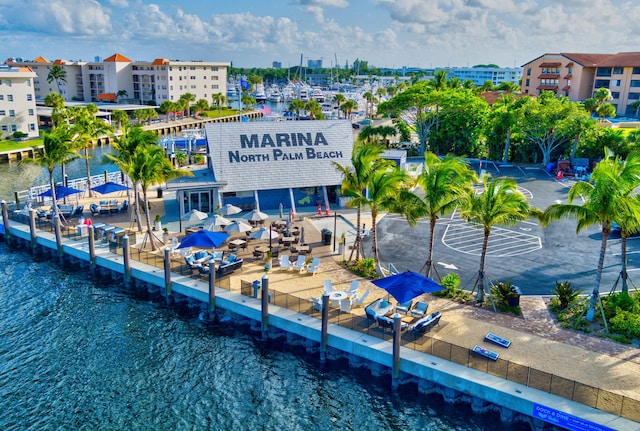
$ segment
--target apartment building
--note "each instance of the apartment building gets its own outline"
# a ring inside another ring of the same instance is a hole
[[[520,84],[520,79],[522,75],[522,68],[516,68],[482,67],[455,67],[451,68],[437,69],[438,70],[445,70],[448,78],[454,77],[463,81],[471,80],[476,86],[481,86],[488,81],[497,86],[505,82],[511,82],[516,84]]]
[[[219,93],[226,95],[227,89],[227,73],[231,63],[215,62],[170,60],[162,58],[151,61],[133,61],[122,55],[117,53],[103,60],[98,58],[94,62],[58,60],[51,62],[42,56],[30,61],[7,61],[11,66],[28,67],[35,72],[34,87],[36,99],[41,100],[49,93],[54,92],[61,94],[67,101],[96,102],[122,102],[155,105],[160,105],[164,100],[177,101],[183,94],[190,93],[195,96],[195,100],[204,99],[211,103],[214,94]],[[52,67],[58,65],[65,73],[65,80],[48,80]]]
[[[34,88],[34,81],[36,74],[28,68],[24,67],[10,67],[3,64],[0,68],[0,136],[4,138],[16,132],[21,132],[25,134],[29,137],[38,137],[39,133]]]
[[[523,76],[521,88],[523,93],[537,95],[542,91],[552,91],[559,95],[565,96],[574,101],[582,101],[593,96],[594,92],[600,88],[606,88],[610,90],[614,100],[609,101],[614,105],[618,116],[630,116],[635,115],[636,110],[629,106],[640,99],[640,51],[614,54],[593,54],[575,53],[545,54],[523,65]]]

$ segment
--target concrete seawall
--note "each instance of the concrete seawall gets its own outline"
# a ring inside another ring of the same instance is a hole
[[[475,412],[497,411],[504,422],[522,421],[529,424],[533,430],[554,429],[553,422],[567,429],[583,430],[638,430],[640,425],[627,419],[557,396],[404,347],[400,347],[400,383],[415,383],[424,394],[439,393],[449,402],[468,402]],[[390,375],[393,364],[393,344],[385,340],[329,323],[327,343],[327,355],[329,359],[346,359],[353,367],[366,367],[375,375]],[[268,329],[265,335],[270,339],[286,337],[290,344],[303,346],[307,351],[317,352],[320,348],[322,322],[317,318],[269,304]],[[230,317],[235,321],[246,324],[259,331],[262,320],[262,305],[260,300],[245,296],[238,292],[217,288],[215,292],[216,315]],[[207,283],[173,273],[171,280],[171,300],[204,310],[208,308],[209,296]],[[151,291],[165,293],[165,275],[162,269],[131,260],[130,275],[132,288],[145,288]],[[111,278],[124,280],[124,258],[109,251],[108,247],[97,247],[95,262],[97,271],[108,274]],[[89,269],[90,261],[88,241],[76,241],[64,238],[62,246],[64,261]],[[31,249],[31,233],[27,225],[12,222],[10,232],[10,247]],[[58,256],[55,234],[38,230],[36,240],[37,252]]]

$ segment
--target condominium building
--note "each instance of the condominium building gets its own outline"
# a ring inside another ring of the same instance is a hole
[[[522,68],[516,68],[482,67],[456,67],[452,68],[436,69],[446,71],[448,78],[454,77],[463,81],[471,80],[476,86],[481,86],[488,81],[497,86],[505,82],[511,82],[519,85],[522,74]]]
[[[161,58],[149,62],[141,61],[133,61],[120,54],[115,54],[105,59],[92,62],[59,60],[51,62],[42,56],[30,61],[8,61],[12,66],[29,67],[38,76],[33,80],[36,99],[42,99],[51,92],[60,93],[67,101],[97,102],[101,101],[112,102],[123,102],[156,105],[160,105],[164,100],[177,101],[184,94],[189,93],[195,96],[195,100],[204,99],[211,103],[215,93],[227,94],[227,73],[230,63],[215,62],[170,60]],[[49,75],[53,66],[59,66],[64,72],[64,79],[50,79]]]
[[[30,137],[38,137],[39,133],[34,88],[34,81],[36,74],[28,68],[24,67],[10,67],[3,64],[0,68],[0,137],[6,137],[16,132],[20,132]]]
[[[614,54],[587,54],[573,53],[545,54],[523,65],[522,93],[536,95],[543,91],[552,91],[559,95],[565,96],[574,101],[582,101],[593,96],[594,92],[600,88],[606,88],[610,90],[613,98],[610,102],[614,105],[618,116],[627,116],[634,115],[636,110],[629,106],[640,99],[640,51]]]

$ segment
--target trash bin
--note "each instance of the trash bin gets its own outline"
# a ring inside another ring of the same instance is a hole
[[[521,289],[517,286],[513,286],[512,291],[513,289],[514,295],[509,298],[508,301],[508,305],[511,307],[518,307],[519,305],[520,298],[521,294]]]
[[[321,231],[322,235],[322,240],[324,245],[330,245],[331,243],[332,235],[332,231],[331,231],[327,229],[324,229]]]
[[[162,188],[157,188],[157,198],[163,198],[163,192]]]
[[[260,281],[256,280],[252,283],[253,292],[253,296],[254,298],[258,298],[258,292],[260,291],[261,285]]]

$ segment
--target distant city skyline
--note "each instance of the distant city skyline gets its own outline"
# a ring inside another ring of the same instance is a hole
[[[517,67],[545,53],[611,53],[640,50],[640,34],[635,30],[640,18],[640,7],[632,0],[603,0],[596,2],[573,0],[558,2],[550,0],[272,0],[268,2],[194,0],[180,4],[170,0],[26,0],[19,2],[0,1],[1,62],[14,56],[30,60],[41,55],[52,61],[58,59],[91,61],[120,53],[135,61],[151,61],[156,58],[231,62],[236,67],[270,67],[275,60],[287,68],[322,58],[323,67],[351,65],[355,59],[365,60],[372,66],[384,68],[419,67],[423,68],[462,67],[492,63],[504,67]]]

